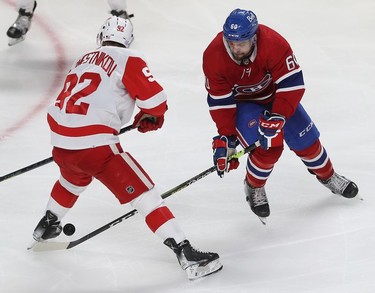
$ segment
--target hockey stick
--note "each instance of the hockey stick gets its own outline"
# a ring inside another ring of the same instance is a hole
[[[138,213],[136,209],[133,210],[118,218],[103,226],[76,240],[68,242],[34,242],[27,248],[35,251],[62,250],[72,248],[80,244],[101,233],[112,227],[133,216]],[[216,167],[213,166],[208,169],[189,179],[168,191],[162,194],[161,197],[164,199],[181,190],[189,186],[199,180],[216,171]],[[240,158],[245,154],[250,152],[259,146],[259,141],[256,141],[255,143],[244,149],[238,152],[234,155],[230,157],[231,159],[236,158]]]
[[[1,182],[8,179],[22,174],[32,170],[40,167],[49,163],[53,161],[53,158],[51,157],[45,159],[25,167],[0,177],[0,182]],[[120,130],[119,135],[131,130],[134,129],[132,125],[130,125],[125,127]]]

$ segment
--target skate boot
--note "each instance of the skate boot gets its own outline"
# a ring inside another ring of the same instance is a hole
[[[126,19],[130,19],[130,18],[134,17],[134,14],[128,14],[127,11],[123,10],[117,11],[119,10],[112,10],[110,11],[111,15],[119,17]]]
[[[62,231],[62,227],[56,215],[51,212],[52,211],[47,210],[45,215],[40,221],[34,231],[33,236],[34,240],[39,242],[45,240],[57,237]]]
[[[353,198],[357,195],[359,190],[356,184],[350,180],[345,177],[340,175],[335,172],[334,173],[330,178],[326,180],[322,180],[318,178],[318,181],[328,188],[332,193],[341,195],[346,198]]]
[[[24,40],[26,34],[30,28],[33,15],[34,12],[37,5],[37,4],[36,0],[34,3],[34,7],[32,12],[26,12],[25,9],[19,9],[19,14],[16,20],[13,24],[8,30],[7,32],[7,36],[9,37],[8,45],[11,46],[16,44]]]
[[[270,214],[270,210],[265,190],[264,186],[259,188],[256,188],[252,187],[245,179],[245,188],[246,200],[248,203],[251,209],[261,220],[263,222],[261,218],[264,218],[269,216]]]
[[[178,244],[176,242],[173,238],[169,238],[164,241],[165,246],[166,245],[174,251],[180,264],[181,268],[187,272],[188,278],[190,280],[198,279],[198,278],[206,276],[216,272],[222,269],[222,265],[219,260],[219,256],[217,253],[209,252],[202,252],[197,250],[191,246],[188,240],[184,240]]]

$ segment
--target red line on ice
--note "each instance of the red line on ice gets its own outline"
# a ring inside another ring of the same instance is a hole
[[[53,98],[55,98],[56,92],[60,86],[65,73],[67,61],[64,47],[58,36],[53,29],[53,25],[48,25],[48,22],[44,21],[42,17],[38,17],[37,12],[33,19],[33,24],[38,26],[44,31],[46,35],[50,40],[56,55],[56,68],[55,75],[52,82],[47,89],[46,92],[29,111],[17,120],[0,134],[0,142],[5,140],[14,133],[21,129],[31,120],[35,117],[41,112],[45,110]],[[15,5],[14,1],[8,0],[4,0],[5,3],[14,7]],[[16,11],[15,14],[16,17]]]

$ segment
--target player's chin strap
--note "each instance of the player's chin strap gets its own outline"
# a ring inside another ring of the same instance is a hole
[[[0,177],[0,182],[1,182],[8,179],[22,174],[32,170],[40,167],[49,163],[53,161],[53,158],[51,157],[45,159],[25,167]],[[121,129],[118,135],[122,134],[131,130],[134,129],[132,125],[130,125]]]
[[[68,242],[54,242],[50,241],[38,242],[34,242],[27,248],[34,251],[62,250],[72,248],[101,233],[123,221],[137,214],[137,210],[133,208],[133,210],[118,218],[91,232],[84,236],[76,240]],[[216,166],[213,166],[208,169],[189,179],[168,191],[162,194],[161,197],[164,199],[181,190],[189,186],[199,180],[216,171]],[[255,143],[231,156],[229,159],[238,158],[242,157],[243,155],[252,151],[260,145],[259,141],[256,141]]]

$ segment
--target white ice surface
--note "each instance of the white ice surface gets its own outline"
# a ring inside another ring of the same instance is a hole
[[[219,252],[224,268],[219,273],[195,282],[188,281],[172,253],[148,229],[139,214],[70,250],[41,253],[26,251],[33,230],[42,215],[52,186],[58,177],[57,167],[52,163],[0,183],[0,293],[69,292],[123,292],[138,293],[159,292],[358,293],[375,292],[375,202],[373,187],[375,160],[374,108],[375,32],[375,2],[371,0],[344,1],[320,0],[251,1],[239,0],[174,0],[128,0],[129,13],[134,13],[135,39],[133,47],[142,51],[151,69],[169,95],[169,109],[164,127],[156,133],[140,134],[135,131],[120,136],[124,147],[134,155],[156,182],[161,192],[167,191],[211,166],[211,137],[217,134],[208,113],[201,64],[202,52],[221,27],[228,13],[237,7],[251,9],[258,15],[259,21],[276,29],[289,40],[303,69],[307,89],[303,104],[321,131],[321,139],[329,153],[337,171],[358,183],[363,201],[345,199],[331,194],[308,173],[299,159],[286,149],[269,180],[267,188],[271,211],[267,226],[262,225],[245,203],[242,184],[245,173],[245,158],[241,159],[240,168],[221,179],[212,174],[170,197],[166,201],[193,244],[203,250]],[[108,6],[105,0],[39,0],[34,21],[25,41],[13,47],[8,47],[5,32],[16,17],[13,0],[0,0],[0,21],[2,34],[0,44],[0,177],[50,156],[49,132],[45,117],[47,105],[55,99],[67,69],[75,58],[87,50],[94,48],[97,30],[108,15]],[[73,237],[59,236],[61,240],[78,238],[128,212],[132,208],[119,205],[113,196],[95,181],[84,193],[63,221],[75,223],[77,230]]]

